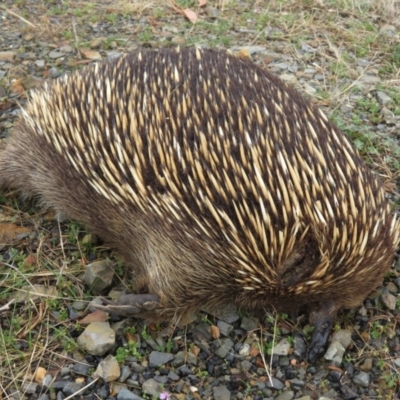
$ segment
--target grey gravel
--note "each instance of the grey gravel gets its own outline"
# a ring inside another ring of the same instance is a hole
[[[225,358],[234,345],[234,342],[229,338],[225,338],[218,340],[215,345],[215,353],[218,357],[223,358]]]
[[[240,327],[244,330],[247,331],[252,331],[258,328],[259,324],[259,320],[256,318],[243,316],[242,318]]]
[[[285,387],[283,382],[276,378],[272,377],[271,381],[269,378],[266,382],[266,386],[270,388],[276,389],[277,390],[281,390]]]
[[[36,393],[39,389],[39,385],[35,383],[27,382],[25,382],[22,387],[23,392],[24,392],[27,394],[32,394]]]
[[[153,368],[156,367],[166,364],[174,359],[174,355],[170,353],[165,353],[157,351],[152,351],[149,356],[149,366]]]
[[[213,388],[214,399],[217,400],[228,400],[231,398],[231,394],[227,387],[223,385],[219,386],[217,386]]]
[[[370,382],[370,377],[368,373],[361,371],[354,376],[353,381],[354,383],[363,387],[368,387]]]
[[[62,391],[66,396],[70,396],[82,389],[84,385],[83,383],[77,383],[73,381],[66,383],[65,385],[62,390]]]
[[[340,330],[336,332],[332,335],[331,342],[337,341],[338,342],[342,345],[344,349],[346,349],[350,346],[351,342],[351,338],[352,332],[348,331],[350,330],[341,329]]]
[[[293,399],[295,394],[294,393],[293,391],[286,391],[278,395],[275,399],[276,400],[291,400]]]
[[[384,92],[382,91],[377,91],[376,94],[378,101],[381,105],[385,105],[389,104],[392,100],[393,99]]]
[[[290,351],[291,345],[287,338],[283,338],[278,344],[274,346],[272,350],[272,354],[278,355],[282,355],[284,356],[288,355],[289,351]]]
[[[222,335],[227,336],[233,331],[233,327],[232,325],[227,323],[223,321],[218,321],[217,326],[219,329]]]
[[[163,385],[157,382],[156,380],[152,379],[148,379],[143,383],[142,388],[143,392],[151,396],[159,396],[159,395],[163,390]]]
[[[397,296],[395,296],[390,293],[383,293],[381,296],[382,303],[390,310],[396,310]]]
[[[123,365],[121,369],[121,374],[119,378],[119,382],[125,382],[131,374],[132,372],[130,368],[126,365]]]
[[[125,388],[121,388],[117,396],[117,400],[144,400],[143,398],[135,394],[129,390]]]

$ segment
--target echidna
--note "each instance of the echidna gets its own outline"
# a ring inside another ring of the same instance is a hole
[[[398,240],[400,226],[392,214],[380,179],[370,171],[344,134],[330,122],[324,114],[273,75],[247,60],[237,58],[223,51],[192,49],[142,51],[93,65],[59,79],[32,94],[32,99],[23,111],[20,124],[0,155],[0,186],[20,188],[26,195],[36,196],[59,212],[83,223],[118,250],[133,270],[138,294],[125,297],[121,309],[152,321],[183,319],[197,310],[232,303],[242,308],[263,311],[268,307],[283,310],[306,309],[315,328],[309,357],[314,358],[322,352],[331,328],[332,319],[340,308],[357,306],[382,280],[392,261]]]

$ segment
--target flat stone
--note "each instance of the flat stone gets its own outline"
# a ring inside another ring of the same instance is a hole
[[[125,388],[121,388],[117,396],[117,400],[144,400],[143,398],[135,394],[129,390]]]
[[[121,371],[118,362],[114,356],[110,355],[107,356],[107,357],[100,362],[96,370],[95,374],[106,382],[111,382],[115,381],[120,377]]]
[[[149,366],[152,368],[160,366],[166,364],[174,359],[174,355],[170,353],[161,352],[157,351],[153,351],[150,353],[149,360]]]
[[[357,385],[364,387],[368,387],[370,383],[370,378],[369,374],[363,371],[358,372],[353,378],[353,382]]]
[[[17,53],[14,51],[0,51],[0,61],[12,61],[15,57]]]
[[[339,342],[346,350],[350,345],[352,340],[351,337],[352,334],[351,331],[343,329],[340,329],[340,330],[334,333],[331,340],[333,342],[335,341]]]
[[[384,293],[381,295],[381,299],[384,305],[390,310],[395,310],[396,308],[397,296],[395,296],[389,293]]]
[[[216,344],[215,354],[219,357],[224,359],[232,348],[234,344],[234,342],[229,338],[225,338],[218,340]]]
[[[285,391],[276,397],[275,400],[292,400],[294,397],[294,392],[292,391]]]
[[[93,322],[87,326],[84,332],[78,337],[77,342],[78,346],[92,355],[103,355],[114,346],[115,342],[115,333],[107,322]]]
[[[253,317],[243,317],[241,321],[241,323],[240,327],[245,330],[248,331],[252,331],[258,328],[259,324],[259,320]]]
[[[285,338],[278,343],[278,344],[274,346],[272,350],[272,354],[282,356],[287,356],[289,353],[291,346],[290,342]]]
[[[230,400],[231,396],[231,394],[227,387],[224,385],[219,385],[221,386],[217,386],[213,387],[214,400]]]

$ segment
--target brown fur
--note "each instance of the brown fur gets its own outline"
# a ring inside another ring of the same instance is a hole
[[[178,49],[136,53],[94,65],[56,81],[34,94],[5,150],[0,153],[0,182],[2,186],[21,188],[27,195],[38,196],[47,205],[85,224],[119,251],[133,271],[139,292],[157,294],[161,300],[160,309],[142,315],[150,320],[168,320],[220,304],[233,303],[244,308],[262,310],[272,306],[281,311],[306,307],[310,312],[334,314],[339,308],[356,306],[381,282],[392,261],[398,239],[399,225],[393,218],[380,181],[367,167],[347,139],[321,112],[274,76],[245,60],[213,50]]]

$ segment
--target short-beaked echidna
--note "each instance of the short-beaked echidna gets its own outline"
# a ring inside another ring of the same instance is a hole
[[[262,311],[269,307],[279,310],[306,309],[315,328],[310,357],[314,357],[322,351],[337,309],[358,305],[382,280],[392,261],[398,240],[399,225],[392,213],[379,178],[370,171],[343,133],[330,123],[324,114],[273,75],[246,60],[237,58],[222,51],[194,49],[142,51],[93,65],[59,79],[32,94],[32,99],[22,113],[21,122],[0,155],[0,181],[2,187],[16,187],[28,195],[38,196],[45,203],[63,214],[80,221],[118,250],[133,270],[138,294],[127,298],[126,308],[151,321],[177,320],[197,310],[232,303],[242,308]]]

